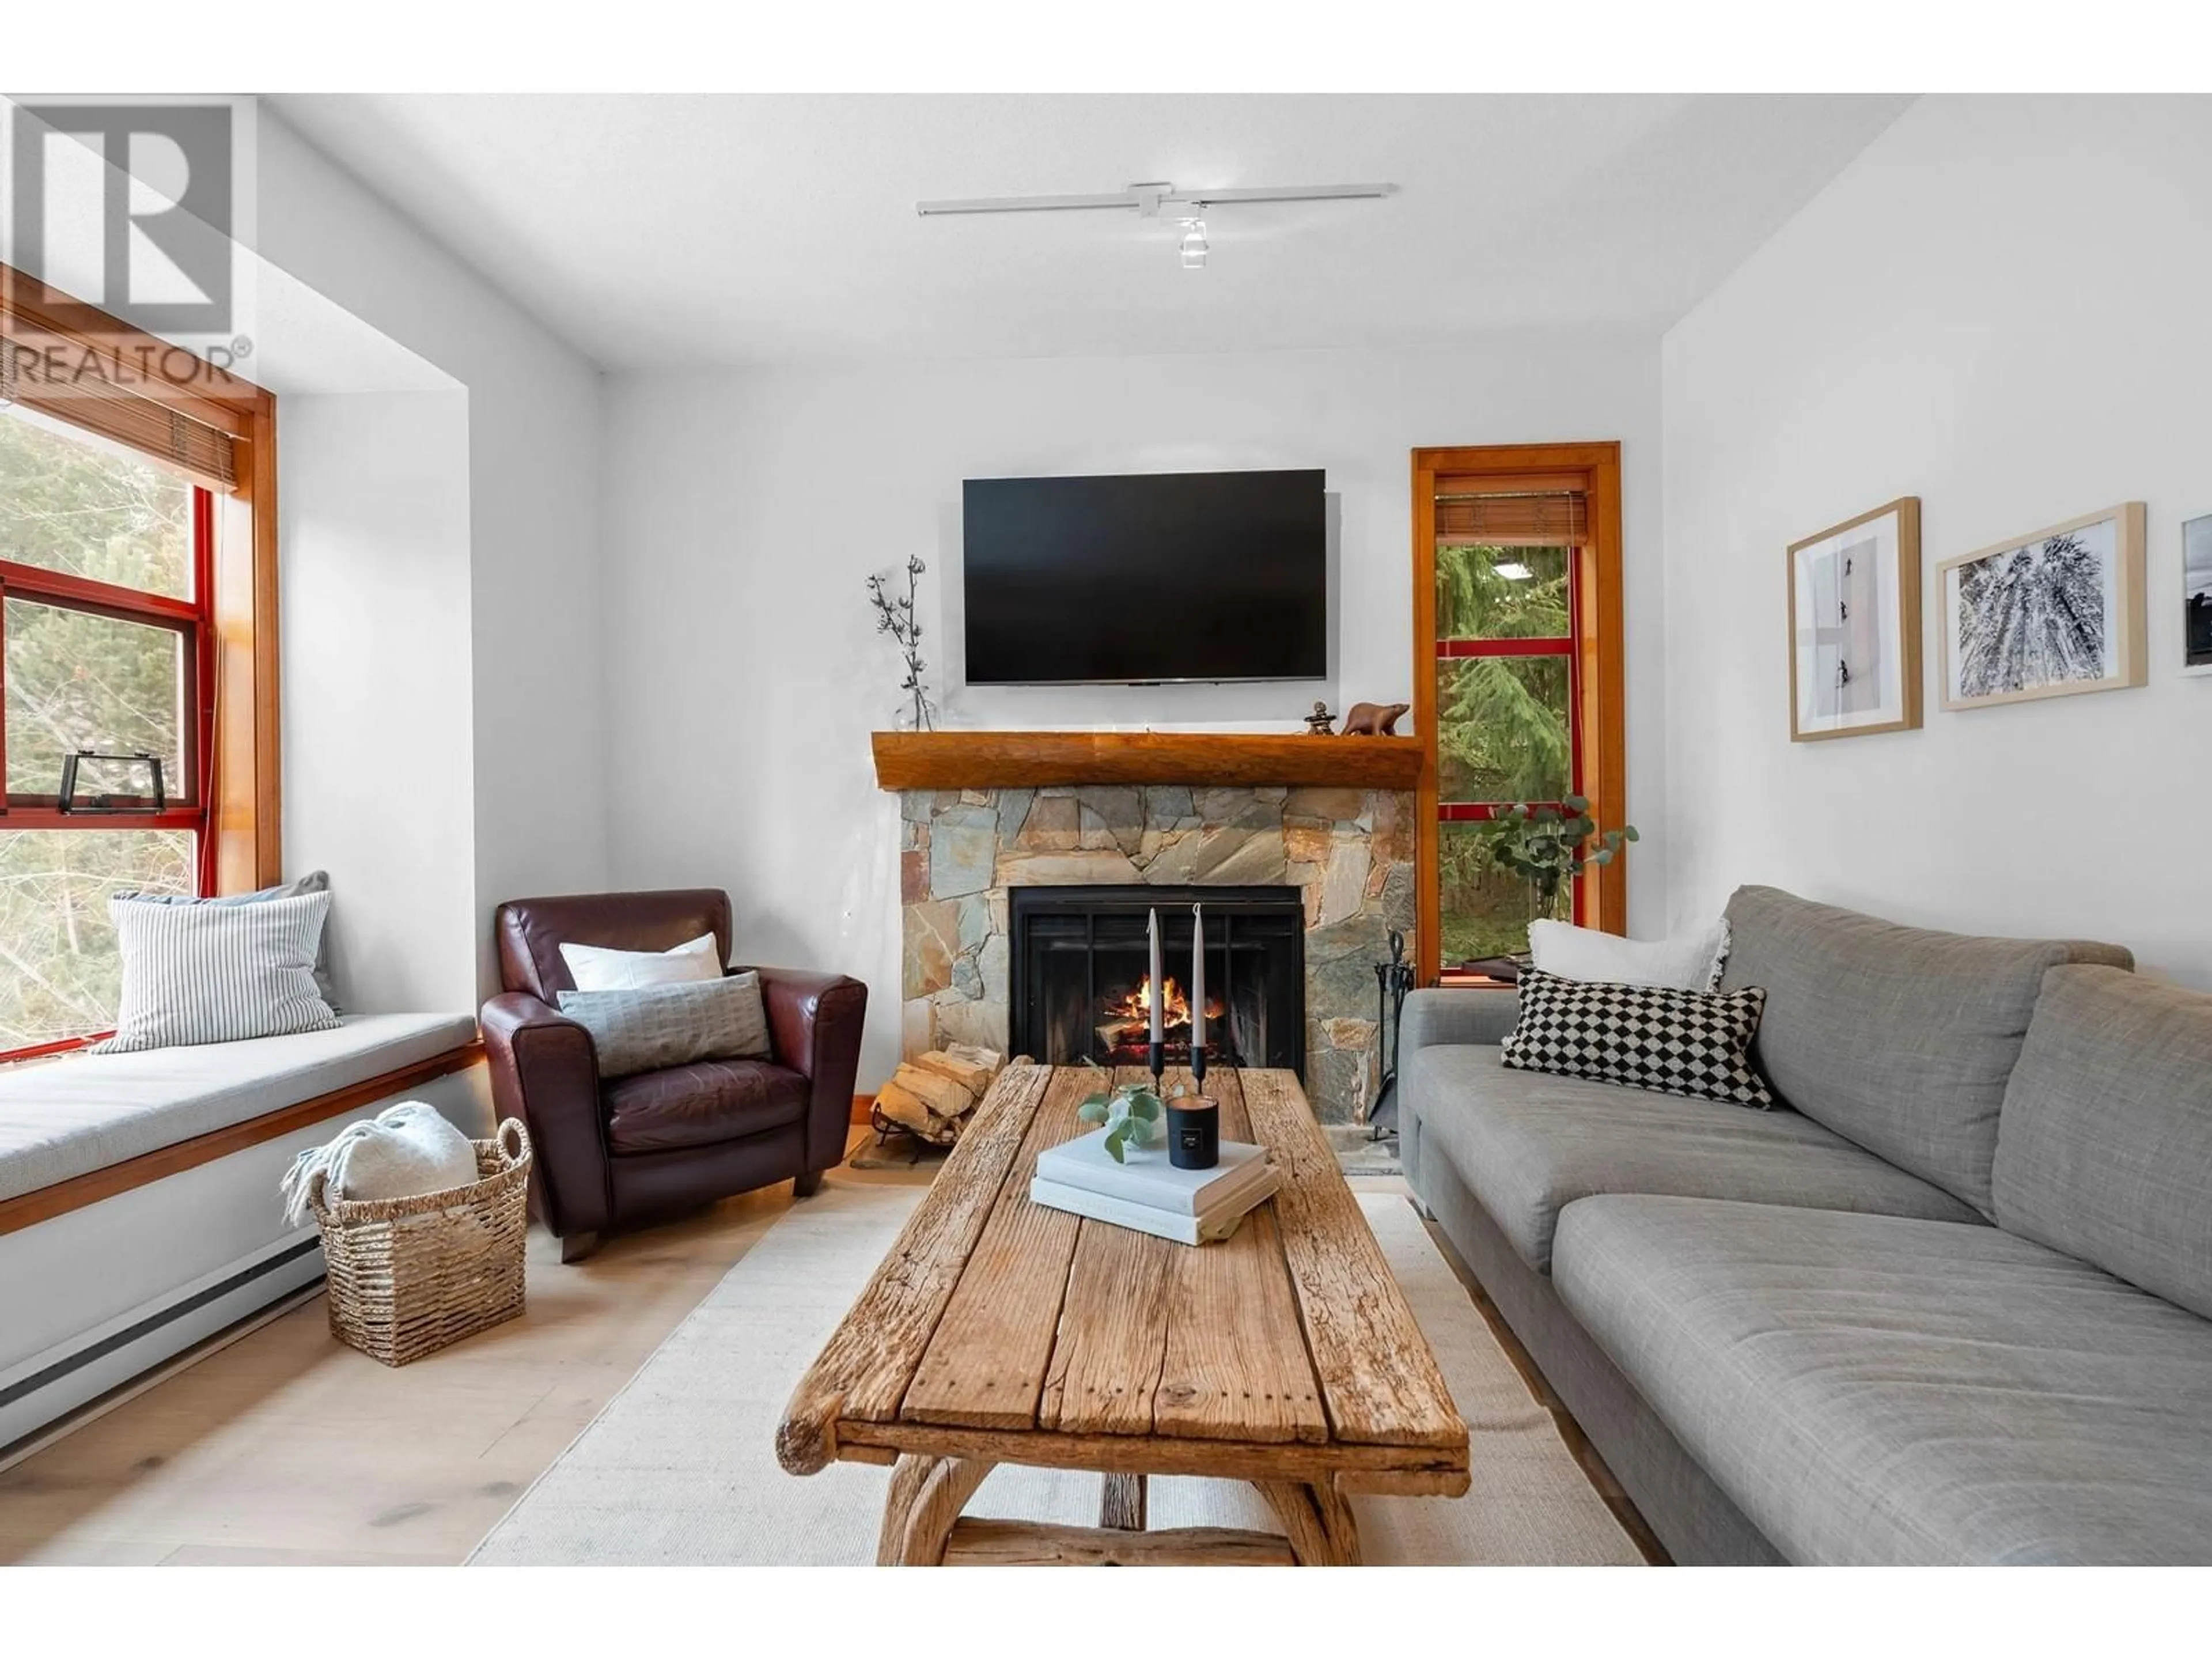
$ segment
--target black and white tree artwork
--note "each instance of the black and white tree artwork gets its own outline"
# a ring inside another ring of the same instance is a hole
[[[2109,613],[2114,526],[2107,522],[2051,536],[1960,567],[1956,588],[1957,692],[1964,699],[1988,698],[2069,683],[2101,680],[2114,672],[2109,653],[2114,621]]]
[[[2212,514],[2187,521],[2183,527],[2185,582],[2185,638],[2187,665],[2192,669],[2212,669]]]

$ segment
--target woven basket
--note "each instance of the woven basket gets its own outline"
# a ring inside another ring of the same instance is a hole
[[[526,1188],[532,1155],[525,1126],[512,1118],[500,1125],[494,1139],[473,1142],[480,1179],[471,1185],[406,1199],[358,1201],[326,1198],[325,1175],[312,1177],[308,1202],[320,1230],[327,1265],[327,1304],[332,1335],[387,1365],[402,1365],[520,1314],[525,1307]]]

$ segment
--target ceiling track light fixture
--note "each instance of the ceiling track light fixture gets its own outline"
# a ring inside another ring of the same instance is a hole
[[[1168,182],[1138,183],[1115,193],[969,198],[922,201],[916,204],[917,215],[925,217],[965,215],[1107,210],[1134,211],[1142,218],[1158,218],[1167,209],[1183,228],[1178,248],[1183,270],[1203,270],[1209,252],[1204,211],[1222,205],[1382,198],[1395,193],[1397,186],[1389,183],[1235,188],[1180,191]]]
[[[1179,243],[1181,263],[1184,270],[1204,270],[1209,251],[1204,219],[1190,216],[1181,220],[1184,233]]]

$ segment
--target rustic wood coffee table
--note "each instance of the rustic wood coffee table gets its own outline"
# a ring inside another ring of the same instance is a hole
[[[813,1474],[836,1459],[895,1465],[878,1548],[881,1564],[1356,1564],[1360,1556],[1347,1492],[1461,1494],[1468,1489],[1468,1431],[1297,1081],[1288,1070],[1208,1073],[1226,1136],[1269,1146],[1281,1174],[1280,1189],[1227,1241],[1194,1249],[1031,1204],[1026,1194],[1037,1152],[1085,1131],[1075,1111],[1100,1074],[1080,1068],[1020,1066],[1003,1073],[890,1254],[794,1392],[777,1435],[779,1461],[793,1474]],[[1101,1473],[1101,1524],[1097,1528],[963,1517],[960,1511],[992,1468],[1001,1462]],[[1223,1528],[1145,1531],[1146,1476],[1156,1474],[1247,1480],[1264,1497],[1283,1534]]]

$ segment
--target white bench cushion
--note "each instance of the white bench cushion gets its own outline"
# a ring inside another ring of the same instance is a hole
[[[347,1015],[331,1030],[234,1042],[112,1054],[83,1054],[0,1068],[0,1200],[9,1199],[225,1127],[434,1057],[472,1041],[477,1027],[469,1014]]]

